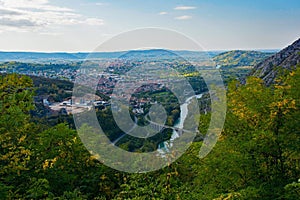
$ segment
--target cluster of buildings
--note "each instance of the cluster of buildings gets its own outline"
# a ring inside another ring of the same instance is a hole
[[[43,100],[43,102],[44,106],[49,108],[53,111],[58,112],[65,114],[74,114],[86,111],[86,110],[90,110],[93,107],[97,109],[103,109],[111,105],[109,101],[105,101],[101,100],[102,99],[98,97],[97,99],[93,100],[92,100],[89,98],[70,98],[62,102],[54,103],[48,103],[50,102],[46,99]]]

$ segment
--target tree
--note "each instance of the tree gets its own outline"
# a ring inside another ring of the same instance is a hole
[[[28,138],[34,133],[35,127],[29,120],[30,117],[29,112],[33,107],[33,85],[31,79],[27,77],[14,74],[0,77],[0,109],[1,113],[0,118],[0,182],[4,182],[8,186],[21,184],[22,180],[21,176],[23,172],[28,170],[28,165],[32,152],[30,148],[30,144]]]
[[[300,89],[299,84],[300,70],[298,69],[279,79],[277,83],[272,87],[265,87],[261,79],[253,77],[248,78],[246,85],[241,85],[235,81],[229,85],[229,91],[228,112],[225,131],[225,140],[230,141],[229,145],[233,146],[231,152],[239,152],[247,159],[248,165],[252,167],[252,173],[248,173],[245,185],[250,186],[254,185],[259,186],[262,198],[275,198],[278,194],[283,192],[284,185],[298,177],[299,173],[300,150],[299,145],[300,140],[299,133],[299,125],[298,120],[300,116],[299,91]]]

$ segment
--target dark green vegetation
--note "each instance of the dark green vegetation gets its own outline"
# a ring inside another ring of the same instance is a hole
[[[158,171],[145,174],[129,174],[116,171],[106,167],[95,159],[83,146],[75,131],[69,128],[68,124],[59,124],[52,127],[33,122],[29,113],[34,107],[33,101],[34,91],[32,80],[26,76],[14,75],[1,76],[0,85],[0,199],[299,199],[300,193],[300,145],[300,84],[300,68],[294,71],[289,72],[270,87],[265,86],[260,78],[248,77],[246,85],[241,85],[237,82],[229,83],[228,100],[228,112],[224,130],[221,137],[212,152],[204,160],[197,157],[202,142],[194,142],[185,154],[173,164]],[[205,132],[210,114],[201,116],[200,128],[201,132]]]
[[[46,78],[34,76],[30,76],[30,77],[33,81],[34,87],[36,88],[35,92],[36,96],[48,96],[49,100],[53,102],[60,102],[64,100],[64,99],[72,96],[73,84],[72,82],[68,81],[53,79]]]
[[[9,71],[12,70],[19,73],[32,72],[37,72],[57,71],[63,69],[78,69],[78,67],[80,64],[80,62],[76,62],[60,63],[61,64],[55,63],[42,63],[26,62],[8,61],[9,62],[4,62],[0,64],[0,69]]]

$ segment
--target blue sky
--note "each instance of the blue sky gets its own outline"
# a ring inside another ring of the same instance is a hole
[[[206,50],[256,49],[279,49],[284,47],[300,37],[300,0],[254,0],[250,1],[242,0],[188,0],[184,1],[174,0],[163,1],[159,0],[65,0],[0,0],[0,50],[5,51],[68,51],[72,52],[83,51],[91,51],[104,41],[122,32],[145,27],[157,27],[171,29],[182,33],[194,39]]]

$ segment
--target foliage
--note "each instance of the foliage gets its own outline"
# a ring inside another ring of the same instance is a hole
[[[29,112],[33,107],[33,103],[32,96],[33,98],[32,82],[30,78],[14,74],[7,76],[0,76],[0,109],[1,111],[0,120],[0,182],[4,183],[8,186],[11,184],[19,184],[21,174],[28,169],[28,165],[32,153],[30,147],[31,130],[36,129],[35,125],[29,122]]]
[[[119,172],[104,166],[84,148],[75,130],[70,129],[68,124],[60,124],[50,127],[44,126],[31,122],[29,112],[33,107],[32,99],[33,95],[32,82],[28,77],[16,75],[2,76],[0,80],[0,110],[0,199],[11,199],[299,199],[300,158],[299,135],[300,126],[299,122],[300,112],[300,90],[299,86],[300,72],[299,66],[298,69],[285,75],[272,87],[265,87],[261,79],[252,77],[248,78],[244,86],[236,81],[230,82],[228,90],[228,112],[224,130],[218,142],[210,154],[202,159],[197,158],[202,142],[194,142],[181,158],[167,167],[154,172],[143,174],[131,174]],[[118,131],[113,121],[109,121],[111,114],[103,110],[97,114],[100,122],[108,132],[108,136],[114,139],[113,135]],[[210,120],[210,114],[200,116],[200,130],[203,134],[207,129],[207,124]],[[145,151],[153,149],[148,140],[144,145]],[[130,148],[129,143],[123,143],[124,148]],[[177,111],[170,109],[170,113],[178,115]]]
[[[298,182],[294,182],[290,184],[287,184],[284,188],[284,193],[283,198],[289,200],[299,199],[300,195],[300,182],[298,179]]]

